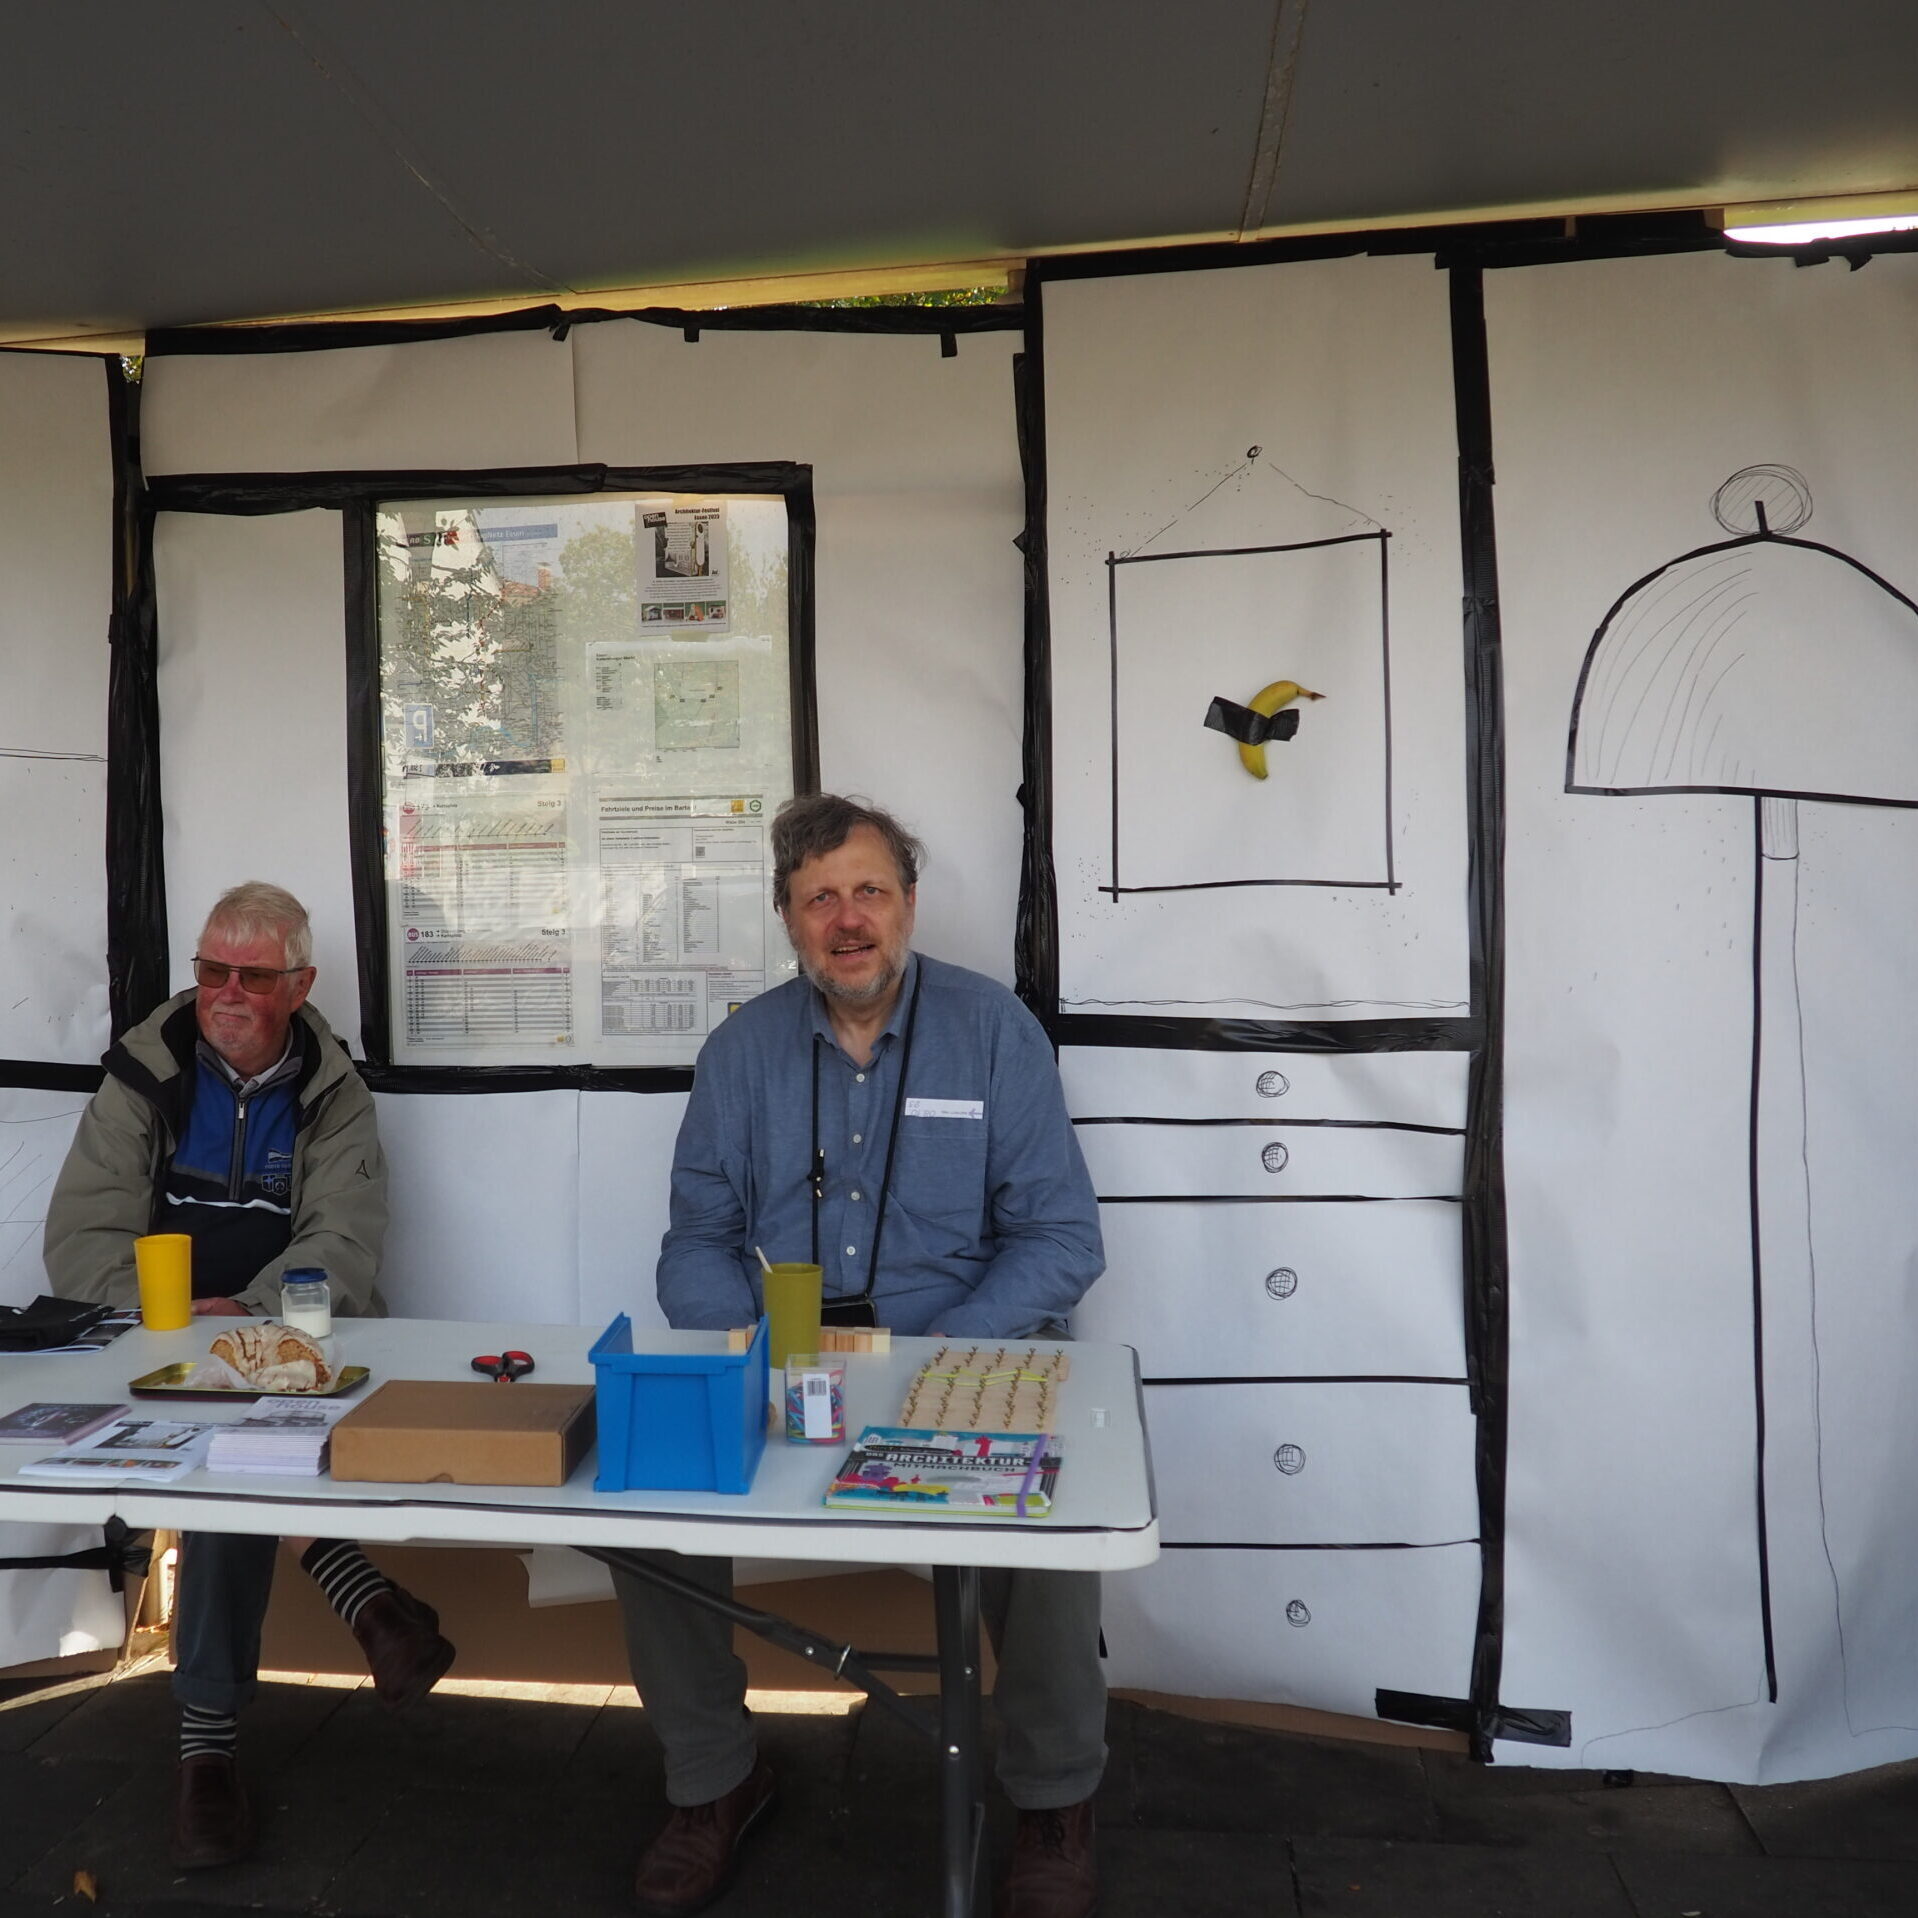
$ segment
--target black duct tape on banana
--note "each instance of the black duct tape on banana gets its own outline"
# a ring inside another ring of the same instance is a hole
[[[1210,704],[1204,723],[1207,728],[1222,732],[1240,744],[1250,746],[1291,739],[1298,731],[1301,715],[1296,707],[1285,708],[1269,716],[1262,715],[1249,708],[1216,696]]]

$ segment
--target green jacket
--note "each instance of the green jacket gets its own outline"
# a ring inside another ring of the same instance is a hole
[[[172,998],[112,1047],[101,1061],[108,1075],[83,1115],[52,1195],[44,1235],[44,1261],[53,1293],[128,1308],[138,1304],[132,1240],[166,1226],[156,1217],[161,1181],[177,1141],[191,1087],[198,1032],[191,990]],[[234,1297],[249,1312],[272,1315],[280,1310],[280,1273],[288,1267],[322,1266],[331,1280],[336,1313],[383,1316],[386,1309],[374,1285],[388,1220],[387,1170],[379,1143],[373,1099],[341,1043],[315,1008],[302,1006],[295,1019],[308,1064],[298,1093],[299,1125],[291,1182],[292,1242]]]

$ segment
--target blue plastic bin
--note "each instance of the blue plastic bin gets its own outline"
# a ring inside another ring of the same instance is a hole
[[[634,1353],[630,1319],[622,1312],[596,1342],[589,1353],[596,1372],[599,1456],[595,1490],[705,1490],[739,1495],[749,1491],[767,1440],[768,1326],[762,1317],[745,1353]]]

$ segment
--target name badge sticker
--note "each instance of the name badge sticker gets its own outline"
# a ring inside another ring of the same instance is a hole
[[[982,1121],[984,1114],[983,1101],[971,1100],[910,1097],[905,1101],[904,1116]]]

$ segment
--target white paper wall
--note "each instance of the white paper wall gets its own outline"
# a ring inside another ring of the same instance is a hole
[[[1463,1011],[1468,997],[1456,467],[1445,278],[1408,258],[1067,281],[1045,288],[1056,840],[1061,926],[1061,995],[1066,1008],[1334,1018]],[[1242,704],[1282,677],[1326,695],[1303,709],[1296,739],[1267,747],[1267,780],[1250,778],[1232,741],[1202,724],[1214,695]],[[1389,591],[1381,595],[1380,543],[1389,551]]]
[[[571,1324],[579,1321],[578,1236],[579,1093],[556,1091],[482,1096],[378,1095],[381,1140],[388,1157],[394,1209],[380,1286],[392,1311],[403,1316]]]
[[[162,779],[171,974],[175,990],[190,983],[189,961],[208,908],[223,889],[248,878],[267,880],[292,890],[308,908],[314,937],[315,1004],[358,1053],[360,1014],[347,821],[345,674],[341,521],[335,512],[253,517],[175,513],[160,515],[156,531]]]
[[[87,1094],[0,1087],[0,1304],[23,1305],[47,1290],[41,1245],[48,1201],[87,1098]]]
[[[579,328],[566,348],[541,335],[314,354],[162,359],[149,366],[145,427],[150,472],[350,470],[603,461],[635,464],[790,459],[813,463],[819,523],[819,693],[824,778],[899,808],[930,842],[918,929],[925,948],[1009,980],[1021,830],[1016,795],[1022,707],[1022,495],[1012,411],[1011,335],[968,340],[946,361],[935,340],[710,334],[695,348],[654,327]],[[178,981],[209,900],[238,877],[270,877],[295,889],[315,916],[317,1004],[358,1050],[359,1012],[348,850],[340,525],[331,512],[245,518],[165,514],[157,550],[170,936]],[[394,1218],[382,1286],[394,1310],[421,1315],[608,1321],[617,1310],[656,1320],[652,1281],[682,1094],[382,1095],[381,1122],[394,1170]]]
[[[73,1569],[41,1570],[0,1571],[0,1667],[118,1647],[125,1636],[126,1618],[123,1597],[113,1591],[106,1571]],[[13,1523],[0,1527],[0,1557],[54,1556],[98,1546],[99,1530],[67,1526]]]
[[[575,329],[581,459],[626,464],[786,459],[812,464],[818,525],[817,646],[822,784],[865,794],[904,816],[930,847],[918,904],[917,941],[924,950],[1010,982],[1021,838],[1018,804],[1022,718],[1022,559],[1012,544],[1024,523],[1011,382],[1017,334],[969,336],[944,360],[936,338],[706,332],[696,345],[656,326],[611,324]]]
[[[1783,464],[1807,480],[1815,509],[1796,538],[1837,548],[1912,598],[1918,262],[1890,256],[1859,273],[1699,256],[1487,276],[1508,719],[1508,1061],[1505,1135],[1511,1223],[1512,1397],[1505,1698],[1573,1711],[1569,1751],[1513,1750],[1518,1759],[1767,1779],[1852,1770],[1918,1752],[1911,1646],[1918,1634],[1912,1354],[1918,1243],[1909,1203],[1918,1044],[1908,962],[1918,931],[1912,812],[1806,801],[1796,806],[1797,856],[1765,858],[1762,934],[1757,806],[1750,796],[1566,793],[1566,742],[1581,663],[1607,611],[1638,580],[1730,535],[1712,515],[1713,494],[1736,470]],[[1731,601],[1674,572],[1655,589],[1694,703],[1655,691],[1673,739],[1713,697],[1713,676],[1785,649],[1770,677],[1774,755],[1761,761],[1746,714],[1726,709],[1715,752],[1783,785],[1812,777],[1877,790],[1863,742],[1910,701],[1904,672],[1852,670],[1851,591],[1814,590],[1812,623],[1786,627],[1756,568]],[[1779,1700],[1766,1701],[1754,1502],[1753,1215],[1763,1264],[1767,1513]],[[1838,580],[1837,562],[1774,542],[1762,557]],[[1751,1140],[1754,1011],[1761,1041],[1756,1184]],[[1910,612],[1879,597],[1873,630]]]
[[[0,1058],[92,1064],[107,1043],[106,939],[104,873],[106,704],[112,553],[112,476],[106,372],[98,359],[0,352],[0,574],[8,583],[0,609],[0,815],[11,823],[0,845],[0,910],[6,928],[6,990],[0,993]]]
[[[1469,1010],[1456,467],[1445,281],[1423,261],[1321,263],[1061,282],[1044,289],[1061,999],[1066,1010],[1340,1020]],[[1379,1687],[1458,1697],[1467,1689],[1478,1576],[1475,1424],[1466,1390],[1460,1216],[1467,1060],[1463,1053],[1310,1054],[1128,1049],[1071,1046],[1061,1070],[1101,1206],[1109,1269],[1074,1318],[1081,1333],[1136,1342],[1145,1377],[1167,1558],[1109,1592],[1115,1671],[1131,1684],[1372,1714]],[[1255,781],[1231,740],[1202,723],[1215,695],[1242,705],[1280,678],[1321,693]]]
[[[41,1250],[47,1203],[86,1099],[85,1095],[0,1087],[0,1304],[23,1305],[47,1290]],[[104,1571],[0,1571],[0,1667],[118,1645],[124,1633],[124,1608]],[[0,1527],[0,1557],[49,1556],[88,1548],[100,1542],[97,1528],[9,1523]]]
[[[576,459],[570,352],[545,331],[297,353],[156,357],[146,363],[142,425],[143,463],[149,476],[200,473],[276,473],[572,464]]]

